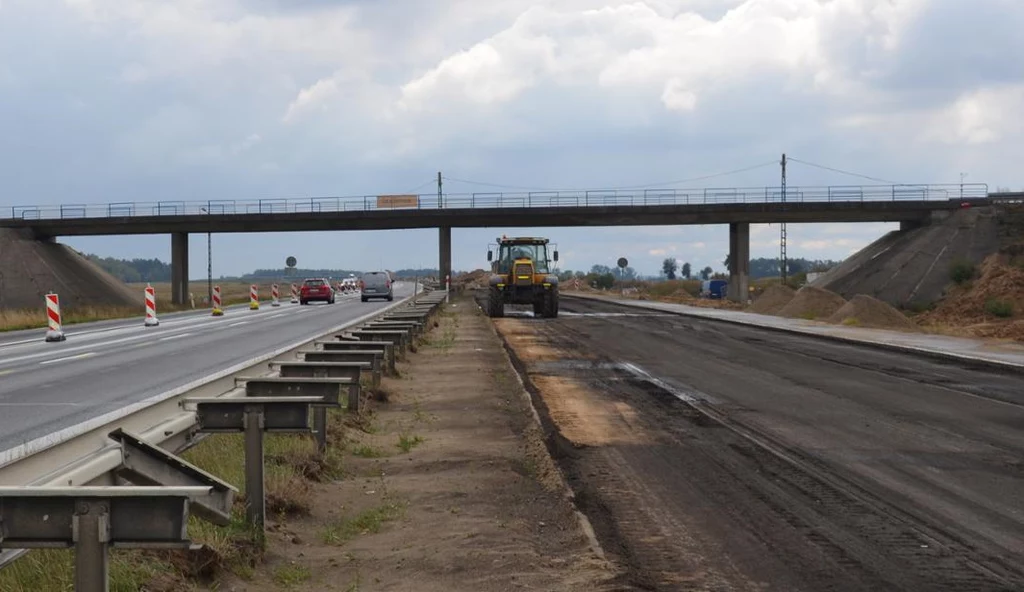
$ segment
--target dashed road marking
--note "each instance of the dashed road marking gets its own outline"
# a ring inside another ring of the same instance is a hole
[[[72,361],[86,358],[91,357],[96,355],[96,352],[86,352],[86,353],[49,360],[41,361],[39,365],[45,365],[68,361]]]

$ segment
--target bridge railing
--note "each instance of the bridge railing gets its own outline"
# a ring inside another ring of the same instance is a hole
[[[10,207],[10,219],[30,220],[61,219],[254,214],[291,214],[416,209],[546,208],[551,207],[633,207],[667,205],[696,205],[860,202],[978,199],[989,196],[987,183],[941,185],[917,184],[887,185],[789,187],[784,192],[781,187],[615,190],[461,193],[411,195],[397,201],[380,198],[395,196],[357,196],[193,201],[120,202],[101,204],[24,205]]]

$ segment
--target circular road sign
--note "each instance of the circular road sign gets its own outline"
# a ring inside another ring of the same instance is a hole
[[[286,262],[287,267],[295,267],[297,263],[297,261],[295,257],[294,256],[291,256],[287,257]]]
[[[628,260],[624,257],[620,257],[617,262],[618,267],[625,269],[628,265]]]

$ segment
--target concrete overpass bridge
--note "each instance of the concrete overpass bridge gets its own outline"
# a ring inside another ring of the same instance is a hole
[[[132,202],[46,206],[13,206],[0,221],[0,227],[20,229],[36,240],[51,240],[63,236],[171,234],[172,301],[183,304],[188,297],[188,233],[212,233],[439,228],[439,268],[442,276],[451,273],[451,229],[458,227],[541,227],[729,224],[730,233],[730,297],[738,299],[747,293],[749,262],[749,224],[754,223],[817,223],[900,222],[902,229],[928,224],[934,216],[962,207],[963,202],[982,204],[991,200],[986,183],[958,185],[900,185],[678,189],[562,191],[541,192],[363,196],[236,200]]]

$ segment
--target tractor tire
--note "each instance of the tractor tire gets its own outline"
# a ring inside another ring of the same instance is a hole
[[[550,291],[544,295],[542,316],[545,318],[557,318],[558,314],[558,295],[557,291]]]
[[[545,311],[544,304],[544,299],[533,302],[533,312],[535,318],[539,318],[543,316]]]
[[[487,311],[488,316],[492,318],[500,318],[504,316],[504,304],[502,294],[500,290],[491,287],[488,292]]]

